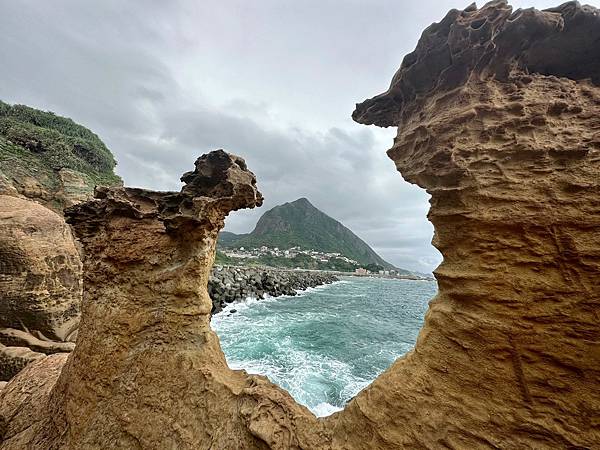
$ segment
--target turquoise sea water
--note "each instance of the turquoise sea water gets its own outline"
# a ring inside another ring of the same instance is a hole
[[[294,398],[320,416],[328,415],[343,408],[344,404],[365,387],[395,360],[413,347],[429,301],[437,291],[436,282],[349,277],[341,282],[308,290],[295,297],[282,297],[259,300],[251,299],[230,305],[212,318],[212,326],[218,334],[230,367],[268,376],[271,381],[287,389]]]

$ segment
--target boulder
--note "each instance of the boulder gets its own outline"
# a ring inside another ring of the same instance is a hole
[[[0,195],[0,327],[10,328],[40,333],[47,338],[60,341],[65,340],[77,325],[79,318],[79,306],[82,290],[80,257],[69,228],[62,217],[50,210],[32,201],[10,196]]]
[[[42,353],[33,351],[27,347],[18,347],[14,346],[8,347],[0,343],[0,381],[8,381],[20,372],[25,366],[46,356]]]

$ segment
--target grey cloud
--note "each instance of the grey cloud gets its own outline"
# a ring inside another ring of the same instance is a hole
[[[430,244],[432,228],[426,217],[429,196],[421,190],[404,182],[384,153],[391,145],[395,131],[359,126],[349,119],[355,103],[385,90],[404,55],[413,49],[422,30],[432,22],[441,19],[448,9],[465,7],[468,2],[453,0],[424,0],[419,2],[343,0],[265,0],[250,2],[243,0],[206,1],[92,0],[14,1],[0,0],[0,27],[4,36],[0,44],[0,99],[52,110],[86,125],[100,135],[119,160],[118,171],[128,184],[163,190],[179,188],[179,177],[202,152],[221,147],[245,157],[267,200],[262,209],[237,212],[227,219],[228,230],[248,232],[260,214],[273,205],[305,196],[317,206],[349,227],[396,265],[422,271],[432,270],[441,258]],[[549,7],[558,2],[515,0],[517,6]]]

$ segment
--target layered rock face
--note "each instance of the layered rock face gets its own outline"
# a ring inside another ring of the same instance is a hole
[[[34,202],[14,197],[0,196],[0,380],[8,380],[28,363],[38,359],[45,353],[54,353],[58,351],[71,351],[73,344],[62,341],[68,340],[76,327],[79,319],[79,305],[81,298],[81,262],[69,228],[61,216]],[[59,341],[54,343],[48,340]]]
[[[18,166],[12,168],[11,176],[6,176],[0,170],[0,195],[7,195],[30,199],[45,206],[61,215],[64,207],[72,206],[76,204],[93,198],[94,183],[83,174],[66,168],[62,168],[52,173],[52,177],[42,173],[35,176],[20,175]]]
[[[398,136],[388,153],[405,179],[424,188],[432,195],[429,217],[435,227],[434,245],[443,253],[444,261],[435,273],[440,292],[431,305],[414,351],[400,360],[357,397],[336,420],[334,448],[596,448],[600,446],[600,214],[600,89],[594,82],[600,81],[600,17],[597,10],[572,2],[548,11],[529,10],[512,12],[505,2],[495,1],[478,10],[451,11],[443,21],[426,29],[414,53],[407,56],[387,92],[357,106],[353,118],[362,123],[398,127]]]

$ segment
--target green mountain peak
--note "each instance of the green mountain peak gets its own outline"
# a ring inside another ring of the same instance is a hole
[[[270,248],[289,249],[297,247],[304,250],[313,250],[325,253],[337,253],[356,262],[361,266],[377,265],[387,269],[396,269],[393,265],[384,260],[365,242],[341,223],[326,214],[314,206],[308,199],[303,197],[291,202],[276,206],[266,212],[261,216],[252,232],[244,235],[237,235],[226,232],[222,233],[219,243],[222,248],[258,248],[265,246]]]

